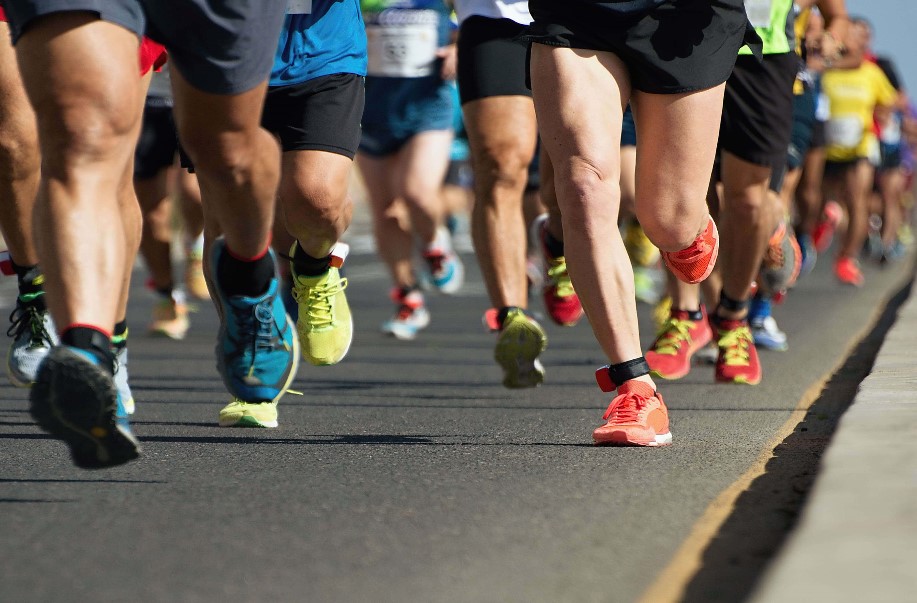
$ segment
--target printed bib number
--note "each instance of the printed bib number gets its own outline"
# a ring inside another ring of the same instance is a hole
[[[754,27],[766,28],[770,25],[773,0],[745,0],[745,7],[748,19]]]
[[[847,148],[855,148],[861,143],[864,133],[864,125],[860,117],[854,115],[834,117],[827,122],[825,132],[828,145]]]
[[[312,0],[287,0],[287,5],[286,14],[312,14]]]
[[[366,26],[368,53],[368,75],[372,76],[417,78],[428,76],[434,73],[438,40],[436,25],[426,24],[407,24],[403,25],[379,26]]]

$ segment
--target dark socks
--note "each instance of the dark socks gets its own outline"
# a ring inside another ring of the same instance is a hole
[[[116,352],[127,346],[128,330],[126,319],[116,323],[111,340],[111,344],[115,351]]]
[[[688,318],[693,321],[700,321],[703,317],[703,313],[699,307],[697,310],[691,311],[687,311]]]
[[[331,254],[322,258],[316,258],[309,255],[303,251],[299,244],[296,244],[292,258],[293,271],[299,276],[303,276],[312,277],[321,275],[327,272],[331,265]]]
[[[39,307],[40,310],[45,310],[45,305],[43,295],[43,275],[37,265],[27,266],[20,266],[11,261],[11,263],[17,276],[20,301]]]
[[[90,353],[98,359],[102,368],[113,375],[114,371],[114,358],[111,347],[112,343],[108,334],[100,329],[88,326],[72,326],[65,329],[61,334],[60,339],[62,344],[81,349]]]
[[[216,270],[216,275],[219,286],[223,293],[228,296],[235,296],[258,297],[266,292],[274,275],[275,269],[272,256],[266,253],[257,258],[246,260],[233,255],[227,247],[226,252],[221,255]]]

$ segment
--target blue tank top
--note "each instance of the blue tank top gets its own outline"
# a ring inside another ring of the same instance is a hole
[[[288,7],[284,25],[282,29],[270,79],[270,86],[282,86],[296,84],[320,77],[337,73],[349,73],[366,76],[367,62],[367,45],[359,0],[287,0]]]

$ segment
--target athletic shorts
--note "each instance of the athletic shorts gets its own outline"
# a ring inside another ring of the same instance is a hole
[[[824,173],[826,177],[839,177],[856,166],[861,162],[868,161],[868,158],[862,157],[852,159],[836,161],[828,160],[825,162]]]
[[[635,123],[631,107],[628,104],[623,115],[621,138],[621,146],[636,146],[637,142]]]
[[[149,179],[154,177],[163,170],[173,165],[178,147],[178,140],[173,115],[172,108],[167,106],[152,106],[148,104],[144,109],[140,134],[135,152],[134,173],[134,179]]]
[[[793,97],[793,118],[790,144],[788,149],[787,160],[787,169],[794,170],[800,168],[804,161],[805,156],[812,145],[814,130],[817,122],[816,115],[817,92],[810,84],[804,84],[802,93]]]
[[[896,169],[902,166],[903,158],[901,144],[889,144],[880,142],[880,161],[878,167],[879,170],[883,170]]]
[[[423,132],[441,130],[453,130],[453,120],[454,106],[451,86],[437,77],[411,78],[371,77],[367,78],[367,101],[362,120],[362,136],[359,147],[360,152],[375,157],[384,157],[398,152],[411,138]]]
[[[765,55],[763,60],[748,55],[738,56],[733,73],[727,81],[719,139],[720,149],[728,152],[743,160],[762,166],[785,165],[787,151],[789,147],[793,122],[793,83],[797,74],[798,56],[793,52],[783,54]]]
[[[458,85],[462,105],[475,100],[497,96],[531,96],[531,91],[526,83],[526,47],[514,40],[526,27],[508,19],[499,19],[472,15],[461,24],[457,45],[458,61]]]
[[[287,3],[281,0],[264,0],[256,2],[249,0],[4,0],[10,22],[14,44],[34,19],[58,12],[80,11],[96,13],[101,20],[119,25],[141,36],[146,33],[152,38],[166,46],[173,64],[192,85],[206,93],[228,95],[248,91],[267,79],[271,70]]]
[[[280,139],[282,151],[318,150],[343,155],[353,160],[361,137],[360,121],[364,110],[364,76],[347,73],[340,73],[320,77],[298,84],[269,88],[262,118],[262,126]]]
[[[528,42],[563,47],[610,52],[620,57],[627,66],[634,89],[647,93],[672,94],[707,89],[723,83],[729,76],[739,50],[745,42],[761,44],[748,22],[742,0],[641,0],[625,2],[598,2],[594,0],[530,0],[529,6],[534,22],[519,39]]]

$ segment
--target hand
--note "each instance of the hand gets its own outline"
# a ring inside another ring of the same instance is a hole
[[[440,74],[442,79],[448,81],[454,80],[457,75],[457,52],[455,44],[449,44],[439,48],[436,53],[437,58],[441,59],[442,65]]]

